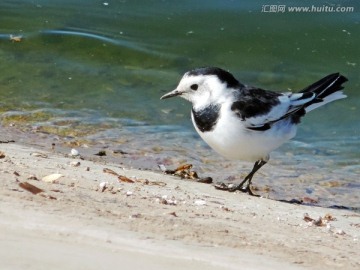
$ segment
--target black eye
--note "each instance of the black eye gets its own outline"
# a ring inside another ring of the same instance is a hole
[[[198,88],[198,84],[194,84],[189,87],[193,90],[197,90]]]

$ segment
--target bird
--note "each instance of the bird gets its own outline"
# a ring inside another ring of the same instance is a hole
[[[269,161],[271,152],[276,149],[295,136],[302,117],[313,110],[333,101],[348,97],[342,91],[343,85],[348,79],[339,73],[330,74],[298,92],[282,92],[266,90],[241,83],[230,72],[217,67],[204,67],[191,70],[184,74],[175,90],[164,95],[159,99],[165,99],[178,96],[192,103],[191,118],[195,129],[202,139],[216,152],[229,160],[240,160],[254,162],[253,168],[240,184],[229,186],[225,190],[232,191],[238,190],[256,196],[252,191],[250,186],[255,173]]]

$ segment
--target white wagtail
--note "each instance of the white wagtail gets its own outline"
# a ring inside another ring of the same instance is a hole
[[[297,93],[279,93],[245,85],[239,82],[231,73],[216,67],[206,67],[192,70],[185,73],[176,89],[162,96],[161,99],[179,96],[191,102],[192,106],[191,116],[195,129],[205,142],[217,152],[226,158],[232,160],[238,160],[255,161],[253,169],[240,184],[227,190],[233,191],[238,190],[254,195],[250,188],[251,181],[255,173],[268,162],[270,153],[295,136],[300,119],[307,113],[330,102],[347,97],[341,91],[343,83],[348,79],[338,73],[331,74],[309,86]]]

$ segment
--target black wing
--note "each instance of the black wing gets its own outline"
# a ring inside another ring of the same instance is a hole
[[[270,129],[271,125],[290,116],[295,113],[300,116],[306,113],[302,106],[314,99],[315,94],[311,92],[291,94],[279,93],[251,87],[247,87],[239,90],[236,100],[231,106],[231,110],[244,122],[247,129],[253,130],[264,131]]]

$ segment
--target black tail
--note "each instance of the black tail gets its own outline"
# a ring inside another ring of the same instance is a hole
[[[341,99],[347,97],[340,91],[344,88],[342,84],[349,80],[346,77],[338,73],[334,73],[327,76],[298,92],[300,93],[304,93],[305,96],[308,93],[315,93],[315,98],[310,101],[306,103],[293,114],[292,117],[293,122],[298,123],[300,122],[300,118],[308,112],[328,103],[336,100]]]
[[[327,76],[307,87],[301,91],[299,91],[300,93],[311,92],[316,94],[316,99],[320,99],[322,100],[316,102],[321,102],[324,98],[344,88],[342,84],[349,80],[348,79],[342,75],[338,73],[334,73]]]

